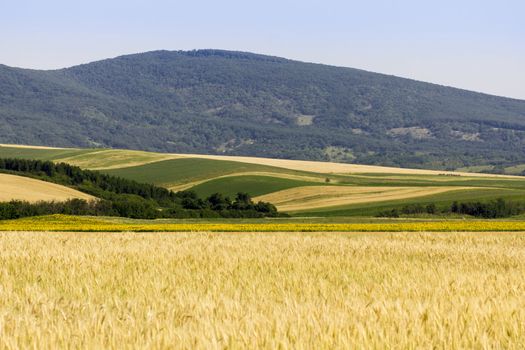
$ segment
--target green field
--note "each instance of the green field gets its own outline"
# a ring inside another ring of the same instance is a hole
[[[290,188],[302,186],[309,186],[318,185],[319,183],[267,176],[246,176],[236,176],[226,177],[208,181],[191,188],[200,196],[208,196],[217,192],[222,193],[233,198],[238,192],[246,192],[254,197]]]
[[[378,202],[325,208],[321,210],[307,210],[290,214],[297,216],[330,217],[335,217],[339,216],[343,217],[354,216],[358,217],[367,216],[373,216],[381,212],[401,207],[410,204],[418,204],[427,205],[432,203],[436,204],[438,208],[450,207],[453,201],[483,201],[494,200],[498,198],[504,198],[508,200],[517,200],[525,198],[525,190],[503,189],[486,189],[482,190],[459,190],[453,192],[402,200]]]
[[[193,158],[185,158],[180,159],[167,160],[139,166],[108,170],[104,172],[113,175],[128,178],[138,181],[152,183],[168,187],[182,184],[211,179],[222,176],[239,173],[271,171],[283,171],[275,168],[243,163]]]
[[[369,173],[366,169],[346,172],[335,172],[323,171],[324,163],[315,163],[311,170],[305,169],[298,170],[291,161],[289,167],[269,165],[254,158],[241,161],[232,158],[210,159],[200,156],[168,154],[126,150],[86,149],[56,149],[22,148],[14,146],[0,146],[0,158],[18,158],[62,161],[88,169],[94,169],[116,176],[154,184],[177,190],[191,189],[201,196],[208,196],[217,191],[233,198],[239,192],[247,192],[253,197],[283,192],[283,196],[289,195],[286,190],[297,189],[297,193],[310,188],[319,188],[319,197],[327,196],[326,206],[289,211],[295,216],[331,217],[370,216],[408,204],[425,204],[435,203],[440,209],[450,206],[453,201],[484,201],[503,198],[513,201],[525,198],[525,178],[517,177],[508,177],[474,174],[423,174],[416,170],[412,173],[406,171],[398,173],[393,172]],[[324,192],[325,186],[342,186],[341,191],[361,187],[366,187],[372,190],[394,188],[406,189],[447,187],[447,192],[426,195],[423,190],[417,197],[379,198],[369,201],[354,201],[351,195],[339,202],[329,201],[339,195],[336,190],[332,197]],[[286,203],[300,203],[305,200],[293,193]]]
[[[5,158],[13,158],[32,159],[49,160],[53,160],[85,154],[93,152],[91,150],[73,149],[48,149],[28,148],[10,147],[0,146],[0,157]]]

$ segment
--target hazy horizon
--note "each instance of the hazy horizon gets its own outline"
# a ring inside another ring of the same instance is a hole
[[[0,16],[0,63],[8,66],[35,69],[57,69],[129,54],[159,50],[219,49],[251,52],[287,58],[307,62],[354,68],[490,94],[525,100],[525,70],[522,65],[525,60],[525,27],[521,18],[525,10],[525,3],[515,0],[504,0],[499,2],[466,0],[459,3],[449,0],[422,3],[414,0],[378,0],[365,3],[353,1],[280,1],[272,0],[262,3],[248,3],[236,0],[227,0],[220,3],[202,0],[189,3],[177,3],[161,0],[146,1],[136,0],[93,1],[81,4],[58,0],[43,3],[33,0],[25,0],[6,4]]]

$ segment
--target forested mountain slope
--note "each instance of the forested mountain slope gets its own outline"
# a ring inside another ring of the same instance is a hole
[[[247,53],[211,50],[184,52],[159,51],[125,56],[55,71],[34,71],[0,66],[0,143],[37,144],[56,146],[88,146],[128,148],[159,151],[263,156],[268,157],[340,161],[394,166],[451,169],[475,165],[505,165],[525,163],[525,101],[503,98],[358,70],[306,63]]]

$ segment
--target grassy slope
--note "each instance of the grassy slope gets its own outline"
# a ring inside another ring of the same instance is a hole
[[[75,156],[92,152],[92,150],[86,149],[40,149],[0,146],[0,158],[14,158],[31,159],[50,160],[54,160],[67,157]]]
[[[195,192],[201,196],[208,196],[211,194],[218,192],[222,193],[233,198],[237,192],[245,192],[254,197],[295,187],[318,185],[319,183],[267,176],[251,176],[236,176],[220,178],[202,183],[192,188]]]
[[[119,169],[103,170],[109,174],[124,177],[144,182],[149,182],[168,187],[182,184],[214,179],[221,176],[243,173],[264,172],[285,174],[299,176],[316,176],[319,178],[325,178],[321,175],[313,174],[274,167],[261,165],[229,161],[194,158],[181,158],[152,163],[139,166]]]
[[[259,168],[248,165],[203,159],[198,159],[188,158],[184,159],[167,160],[139,166],[120,169],[115,169],[104,171],[109,174],[128,178],[144,182],[149,182],[169,187],[170,186],[207,179],[243,171],[255,171]]]
[[[525,164],[519,164],[517,165],[505,168],[505,172],[509,174],[517,175],[521,174],[525,172]]]

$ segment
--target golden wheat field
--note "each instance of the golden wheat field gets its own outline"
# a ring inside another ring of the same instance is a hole
[[[336,206],[362,203],[379,202],[383,201],[407,199],[432,195],[460,190],[476,190],[479,188],[473,187],[445,186],[424,186],[405,187],[380,186],[305,186],[303,187],[296,187],[266,194],[255,198],[254,200],[268,201],[275,205],[279,210],[290,212]]]
[[[521,349],[525,344],[525,233],[150,233],[78,233],[0,232],[0,348],[13,349],[23,348],[46,349],[67,348],[112,349],[143,348],[220,349],[226,348],[339,349],[387,348],[402,349],[421,349],[490,348]]]
[[[21,200],[32,202],[43,201],[64,201],[70,199],[76,198],[88,200],[92,200],[95,198],[87,194],[68,187],[27,177],[5,174],[0,174],[0,201]]]

